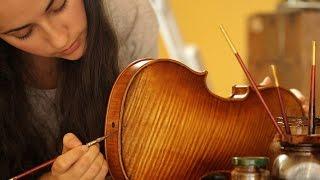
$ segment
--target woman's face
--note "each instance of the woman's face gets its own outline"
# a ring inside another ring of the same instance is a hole
[[[46,57],[56,57],[71,60],[77,60],[82,56],[85,50],[87,27],[87,23],[83,0],[0,0],[0,38],[19,49],[31,54]]]

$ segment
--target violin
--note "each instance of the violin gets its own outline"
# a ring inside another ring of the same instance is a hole
[[[120,75],[114,85],[109,98],[105,122],[105,134],[110,135],[105,141],[106,157],[112,177],[118,179],[198,179],[206,173],[216,170],[226,170],[231,169],[231,157],[236,156],[271,156],[272,152],[270,147],[277,132],[255,91],[250,87],[234,87],[232,96],[228,98],[223,98],[211,93],[205,83],[207,72],[199,73],[176,61],[167,59],[143,59],[130,64]],[[290,91],[280,88],[287,115],[297,117],[303,116],[303,110],[300,102]],[[259,90],[274,117],[282,116],[277,94],[277,88],[271,87],[269,88],[260,88]]]

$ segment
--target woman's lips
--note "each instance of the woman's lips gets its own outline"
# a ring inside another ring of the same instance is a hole
[[[78,39],[74,41],[70,46],[70,47],[61,52],[63,55],[70,55],[71,54],[80,47],[80,42]]]

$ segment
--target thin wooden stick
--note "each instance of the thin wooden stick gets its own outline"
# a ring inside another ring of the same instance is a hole
[[[316,43],[314,40],[312,43],[313,48],[312,55],[312,59],[311,76],[310,90],[309,105],[309,128],[308,135],[315,134],[315,100],[316,82],[315,78],[316,76]]]
[[[221,24],[220,27],[220,28],[227,41],[238,61],[247,77],[250,83],[251,84],[260,100],[268,114],[274,126],[279,134],[283,137],[284,137],[284,134],[282,130],[275,119],[266,103],[258,89],[257,86],[256,82],[255,82],[247,68],[242,60],[241,56],[240,56],[225,30]]]
[[[289,127],[288,119],[286,113],[285,108],[282,97],[280,92],[280,88],[278,79],[276,69],[274,65],[271,65],[271,67],[274,78],[276,86],[278,98],[281,109],[281,113],[283,118],[284,126],[285,126],[286,134],[289,135],[291,134],[290,125]]]
[[[11,178],[8,180],[17,180],[23,178],[32,174],[40,170],[53,164],[56,159],[56,158],[53,159],[48,161],[29,170],[24,172],[24,173],[21,174]],[[89,148],[90,147],[93,145],[103,141],[109,136],[107,135],[108,136],[104,136],[96,139],[86,144]]]

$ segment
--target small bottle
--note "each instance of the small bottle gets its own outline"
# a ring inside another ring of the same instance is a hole
[[[267,157],[233,157],[232,159],[232,163],[234,167],[234,168],[231,173],[231,179],[234,180],[269,180],[270,178],[270,173],[266,168],[267,165],[269,160]]]

